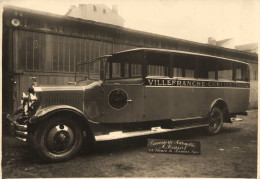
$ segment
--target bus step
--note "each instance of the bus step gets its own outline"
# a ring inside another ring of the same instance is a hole
[[[209,125],[207,124],[193,124],[195,125],[186,126],[182,126],[176,127],[172,129],[163,129],[160,127],[155,127],[151,128],[151,130],[136,131],[132,132],[121,132],[123,131],[110,132],[109,134],[103,135],[99,135],[95,136],[96,141],[104,141],[120,139],[134,137],[139,136],[143,136],[147,135],[163,133],[170,132],[187,129],[193,128],[204,127]]]

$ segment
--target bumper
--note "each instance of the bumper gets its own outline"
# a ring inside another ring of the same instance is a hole
[[[23,125],[18,123],[17,121],[22,120],[20,119],[25,118],[21,116],[17,117],[16,116],[13,120],[10,115],[8,115],[6,116],[8,128],[9,133],[17,139],[21,141],[26,142],[28,139],[28,126],[23,124]]]

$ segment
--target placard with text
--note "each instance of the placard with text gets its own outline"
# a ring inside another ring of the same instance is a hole
[[[201,146],[199,141],[195,141],[179,140],[175,140],[157,139],[148,139],[147,148],[148,146],[148,151],[154,153],[164,153],[183,154],[188,154],[197,155],[201,154]]]

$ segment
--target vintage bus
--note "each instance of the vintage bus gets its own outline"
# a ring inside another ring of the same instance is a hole
[[[119,52],[79,64],[74,81],[69,82],[70,86],[38,86],[34,84],[29,88],[28,93],[23,95],[23,103],[16,113],[15,119],[11,119],[14,133],[17,138],[30,143],[35,147],[41,157],[51,161],[59,161],[68,159],[75,155],[85,141],[90,145],[97,141],[158,133],[198,127],[203,127],[212,135],[219,133],[225,121],[231,124],[231,117],[240,114],[245,114],[248,107],[250,86],[249,81],[249,71],[248,64],[240,61],[209,55],[182,51],[147,48],[139,48]]]

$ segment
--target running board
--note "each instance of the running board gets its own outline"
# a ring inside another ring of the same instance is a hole
[[[184,118],[170,119],[173,121],[171,122],[184,121],[192,120],[199,119],[203,119],[207,117],[203,117],[199,116],[198,117]]]
[[[148,135],[155,134],[170,132],[175,131],[187,129],[202,127],[205,127],[209,125],[207,124],[199,124],[195,125],[187,126],[182,126],[177,128],[171,129],[162,129],[161,127],[157,127],[151,128],[151,130],[138,131],[130,132],[124,132],[120,131],[114,132],[110,132],[110,133],[105,135],[101,135],[95,136],[96,141],[105,141],[119,139],[128,138],[132,137]]]

